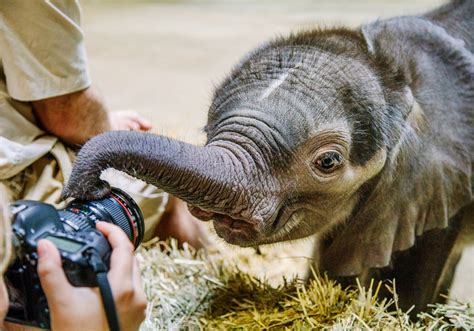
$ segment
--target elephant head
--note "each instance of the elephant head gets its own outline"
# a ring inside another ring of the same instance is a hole
[[[108,132],[91,139],[79,152],[71,178],[64,191],[64,195],[92,199],[108,194],[109,186],[98,178],[104,169],[112,167],[153,184],[188,202],[192,213],[203,220],[212,219],[217,234],[230,243],[242,246],[251,246],[300,238],[317,233],[328,239],[328,246],[322,259],[325,268],[338,275],[354,275],[364,269],[388,265],[393,251],[406,249],[413,245],[416,237],[430,229],[447,227],[450,217],[471,201],[471,158],[473,153],[472,121],[473,87],[473,55],[467,47],[425,18],[410,17],[377,22],[354,31],[343,29],[304,32],[270,42],[247,55],[215,92],[208,116],[206,145],[200,147],[152,134],[133,132]]]

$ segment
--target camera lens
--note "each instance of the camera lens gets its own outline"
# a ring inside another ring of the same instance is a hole
[[[78,231],[95,227],[95,222],[100,221],[104,221],[115,224],[121,228],[127,235],[136,249],[143,239],[144,231],[144,221],[140,209],[131,197],[120,189],[113,188],[111,194],[104,198],[99,200],[88,201],[74,200],[64,209],[58,212],[65,228],[71,231]]]

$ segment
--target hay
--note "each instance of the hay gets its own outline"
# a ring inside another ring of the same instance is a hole
[[[398,309],[396,294],[392,300],[377,300],[380,285],[374,285],[367,289],[360,287],[344,289],[338,284],[326,277],[318,277],[306,284],[298,279],[285,280],[278,286],[272,286],[267,282],[241,271],[235,264],[239,262],[249,263],[250,255],[244,254],[240,257],[234,254],[230,260],[228,254],[221,251],[207,252],[197,252],[186,246],[180,251],[175,242],[165,243],[156,241],[143,246],[137,254],[141,266],[145,290],[150,302],[146,319],[141,328],[142,331],[154,330],[201,329],[224,330],[232,329],[255,330],[265,329],[286,330],[306,330],[311,329],[334,330],[405,330],[474,329],[474,310],[471,304],[455,302],[449,305],[434,305],[431,313],[419,314],[419,320],[415,323],[410,320],[407,314]]]

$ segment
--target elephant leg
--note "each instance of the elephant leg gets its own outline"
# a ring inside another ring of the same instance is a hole
[[[382,281],[387,283],[395,279],[396,290],[399,300],[399,306],[404,312],[414,306],[410,313],[413,318],[420,312],[426,310],[428,304],[445,301],[442,294],[448,294],[454,276],[455,270],[461,256],[463,246],[460,239],[462,214],[461,212],[452,219],[448,228],[444,229],[434,229],[420,236],[413,247],[405,251],[395,253],[390,266],[384,268],[367,270],[357,277],[334,277],[344,287],[356,284],[358,278],[361,285],[367,288],[373,278],[377,282]],[[321,241],[316,247],[314,257],[315,269],[318,270],[319,256],[328,244]],[[382,289],[381,296],[393,297],[387,289]]]
[[[460,224],[461,215],[457,215],[451,222],[450,228],[442,229],[436,229],[425,233],[422,237],[418,238],[416,244],[409,250],[397,253],[394,255],[391,267],[380,269],[378,273],[378,277],[383,280],[395,280],[396,290],[399,297],[399,304],[401,309],[405,311],[414,306],[410,314],[414,317],[419,312],[426,310],[428,304],[433,303],[446,301],[441,295],[447,295],[453,279],[457,263],[458,263],[462,253],[462,245],[459,244]]]
[[[371,270],[368,269],[364,271],[363,275],[351,276],[335,276],[328,273],[321,264],[322,257],[324,253],[331,243],[331,238],[325,238],[323,239],[319,238],[315,238],[313,246],[311,269],[306,276],[306,280],[308,281],[312,280],[315,276],[318,276],[326,274],[332,279],[336,281],[340,284],[342,288],[345,288],[357,286],[358,279],[361,285],[367,289],[370,284],[371,279],[374,275]]]

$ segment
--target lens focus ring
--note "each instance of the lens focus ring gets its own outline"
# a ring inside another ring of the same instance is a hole
[[[101,204],[104,209],[106,209],[112,218],[112,222],[121,228],[127,235],[132,242],[134,242],[134,237],[130,222],[122,207],[115,201],[110,196],[101,200],[95,201],[94,204]]]
[[[144,231],[144,221],[140,209],[132,198],[124,192],[114,187],[110,195],[100,200],[90,201],[74,200],[63,210],[59,211],[63,221],[69,230],[75,231],[79,231],[95,227],[95,222],[99,220],[115,224],[121,228],[126,234],[135,247],[138,247],[143,239]]]

